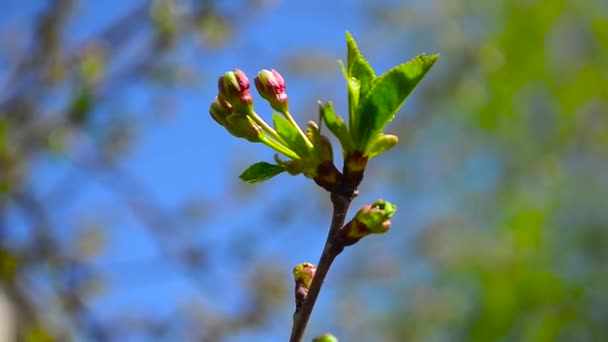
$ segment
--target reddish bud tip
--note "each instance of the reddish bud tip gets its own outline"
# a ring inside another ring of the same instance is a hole
[[[262,97],[269,102],[272,108],[282,113],[288,112],[288,97],[286,93],[286,85],[284,80],[280,73],[274,69],[270,70],[263,69],[254,80],[257,90]]]
[[[250,83],[245,73],[239,69],[234,69],[236,70],[227,72],[219,78],[218,83],[219,97],[221,101],[227,103],[234,108],[234,111],[239,113],[246,114],[252,111],[253,98],[250,93]]]
[[[302,286],[307,289],[309,288],[313,278],[316,272],[316,267],[311,263],[306,262],[297,265],[294,267],[293,272],[296,284]]]

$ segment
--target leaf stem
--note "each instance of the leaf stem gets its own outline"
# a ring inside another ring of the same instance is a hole
[[[285,144],[285,142],[272,127],[267,124],[263,119],[254,112],[253,111],[249,114],[251,118],[256,124],[257,124],[271,136],[275,139],[282,144]]]
[[[280,153],[281,153],[286,156],[295,160],[300,158],[299,157],[295,152],[294,152],[290,149],[279,142],[276,141],[271,138],[266,136],[262,136],[260,140],[261,142],[271,148]]]
[[[294,120],[289,111],[285,111],[283,114],[292,125],[296,127],[299,133],[304,139],[306,143],[309,150],[312,150],[314,147],[312,143],[305,134],[295,120]]]
[[[343,250],[344,246],[338,243],[335,238],[337,232],[343,227],[348,208],[354,196],[354,192],[350,195],[345,195],[342,193],[332,192],[331,197],[333,205],[333,212],[332,219],[326,242],[311,284],[305,299],[300,308],[294,314],[294,320],[291,333],[290,342],[301,342],[308,322],[314,306],[325,278],[334,260]]]

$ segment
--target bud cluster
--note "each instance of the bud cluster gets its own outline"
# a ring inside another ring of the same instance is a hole
[[[253,142],[258,142],[262,141],[263,133],[262,128],[252,120],[251,115],[253,112],[253,100],[249,90],[249,81],[245,73],[238,69],[227,72],[218,80],[218,87],[219,93],[210,106],[209,111],[213,119],[226,129],[230,133],[235,136]]]
[[[250,83],[246,74],[240,68],[224,73],[218,80],[218,95],[210,106],[209,111],[212,118],[234,136],[253,142],[261,142],[291,159],[282,161],[277,155],[275,159],[279,167],[293,175],[301,173],[313,179],[328,191],[339,182],[341,175],[333,165],[333,149],[329,140],[326,136],[321,135],[318,125],[314,122],[310,122],[305,134],[288,111],[288,96],[286,92],[286,84],[281,74],[275,70],[261,70],[255,78],[255,86],[260,96],[266,100],[272,108],[281,114],[274,114],[273,118],[274,128],[257,115],[253,107],[253,98],[250,92]]]

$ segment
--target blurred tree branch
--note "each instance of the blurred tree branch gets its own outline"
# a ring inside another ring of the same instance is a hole
[[[107,341],[128,333],[161,334],[171,332],[170,322],[152,322],[132,326],[119,319],[101,319],[88,307],[87,287],[101,276],[90,263],[78,259],[76,248],[56,234],[66,222],[56,222],[50,214],[64,203],[80,196],[80,187],[75,182],[79,175],[81,184],[86,184],[97,177],[120,198],[141,221],[161,252],[180,269],[180,276],[196,284],[203,265],[190,263],[204,261],[204,255],[196,256],[190,252],[196,250],[176,236],[180,224],[171,209],[162,208],[138,180],[138,175],[129,174],[118,166],[122,151],[112,146],[117,140],[114,132],[127,132],[134,123],[108,112],[106,104],[123,100],[115,95],[138,79],[163,83],[168,79],[158,78],[158,71],[180,61],[170,54],[178,42],[196,35],[203,45],[202,54],[224,40],[232,32],[235,20],[249,4],[245,1],[232,12],[218,9],[215,1],[194,1],[182,4],[176,1],[162,0],[141,3],[128,9],[103,29],[75,44],[70,43],[68,27],[74,18],[74,9],[82,3],[74,0],[52,0],[31,18],[31,32],[17,32],[30,40],[23,49],[2,49],[10,66],[0,83],[0,287],[12,301],[17,313],[19,339],[24,340],[33,336],[69,340],[81,335],[88,340]],[[210,330],[215,339],[232,332],[222,327],[228,324],[233,328],[262,324],[268,312],[265,292],[277,290],[268,287],[257,294],[261,297],[251,304],[252,313],[239,317],[226,317],[218,322],[197,322],[196,331]],[[73,167],[45,194],[31,182],[32,173],[40,157],[57,154],[71,156]],[[12,217],[17,213],[22,219],[27,241],[21,244],[14,243],[9,233],[16,230]],[[81,135],[92,137],[92,151],[80,151]],[[32,291],[41,285],[34,279],[45,279],[44,291]],[[107,139],[100,139],[104,134],[90,135],[92,131],[108,132]],[[178,335],[186,332],[173,331]]]

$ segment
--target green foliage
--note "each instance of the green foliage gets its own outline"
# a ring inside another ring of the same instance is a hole
[[[361,96],[367,94],[375,77],[375,73],[369,64],[361,54],[352,35],[347,31],[347,64],[345,73],[348,83],[350,130],[354,140],[358,142],[360,130],[358,103]]]
[[[408,95],[411,93],[418,83],[437,60],[438,55],[424,56],[426,55],[420,55],[408,63],[402,64],[390,70],[373,81],[368,92],[361,92],[361,98],[358,108],[358,142],[357,147],[364,152],[368,147],[371,139],[378,134],[382,132],[383,128],[393,119],[396,113],[401,107]]]
[[[289,148],[294,151],[297,155],[302,157],[309,155],[309,150],[305,138],[301,135],[296,126],[292,125],[289,121],[279,114],[275,113],[273,115],[273,122],[276,130],[279,135],[284,141]]]
[[[348,31],[346,35],[347,45],[347,75],[348,75],[357,79],[360,85],[361,92],[364,94],[368,92],[370,87],[376,77],[372,68],[362,55],[359,50],[354,39]]]
[[[386,134],[378,134],[372,141],[365,153],[367,155],[371,158],[375,156],[385,152],[394,147],[398,142],[398,137],[394,135]]]
[[[235,136],[245,138],[252,142],[259,142],[288,157],[289,161],[278,160],[279,165],[270,168],[268,164],[245,171],[240,178],[248,182],[261,182],[285,170],[291,175],[304,174],[328,191],[339,184],[348,182],[356,187],[362,179],[368,159],[389,150],[398,142],[398,136],[382,134],[382,130],[393,118],[407,97],[437,59],[437,55],[427,57],[422,55],[407,63],[399,65],[378,78],[369,64],[362,56],[352,35],[347,31],[347,65],[340,64],[346,80],[349,103],[349,125],[336,115],[331,102],[319,103],[319,120],[324,122],[340,142],[345,159],[343,170],[345,181],[333,163],[333,152],[328,137],[321,136],[319,123],[311,122],[306,135],[288,111],[285,80],[277,70],[262,70],[255,79],[256,88],[259,94],[284,115],[273,114],[274,128],[270,127],[253,109],[253,100],[249,92],[250,86],[248,78],[242,70],[236,69],[221,76],[218,85],[218,95],[208,110],[214,120]]]
[[[408,96],[437,60],[438,55],[427,56],[423,54],[408,62],[397,66],[377,78],[369,64],[361,54],[352,36],[347,31],[347,62],[346,67],[341,63],[341,67],[347,82],[347,87],[349,103],[349,133],[350,139],[345,139],[342,127],[333,116],[333,110],[322,116],[333,133],[344,137],[340,141],[350,142],[346,147],[343,142],[343,148],[346,152],[359,151],[370,157],[369,153],[373,152],[374,156],[388,150],[370,146],[376,143],[375,138],[394,117]]]
[[[323,103],[319,101],[319,106],[320,120],[324,121],[330,131],[337,137],[342,146],[343,150],[349,152],[354,150],[354,146],[350,137],[347,126],[341,117],[336,115],[331,102]]]
[[[243,172],[239,177],[241,179],[246,182],[251,183],[256,183],[265,181],[285,171],[285,169],[283,166],[272,164],[265,162],[259,162],[252,165]]]

